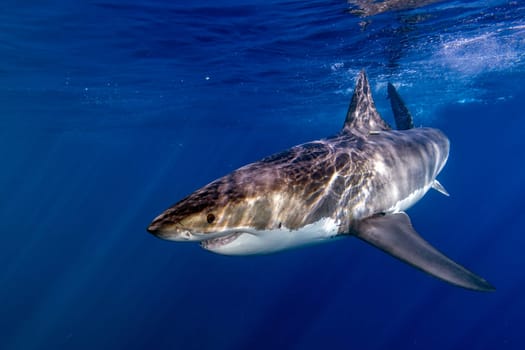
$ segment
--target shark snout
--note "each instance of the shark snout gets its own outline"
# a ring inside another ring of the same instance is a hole
[[[152,221],[147,228],[147,231],[157,236],[161,236],[163,234],[175,231],[177,231],[179,224],[168,215],[167,216],[165,212],[155,217]]]
[[[163,216],[159,216],[153,220],[147,228],[147,231],[156,236],[160,238],[165,238],[162,236],[172,234],[176,234],[178,230],[177,225],[167,220]]]
[[[155,219],[147,228],[148,232],[161,239],[176,241],[190,241],[195,239],[190,231],[184,228],[179,224],[170,222],[160,219]]]
[[[162,225],[158,222],[153,221],[147,228],[147,231],[151,233],[151,234],[158,235],[160,232],[161,234],[161,229]]]

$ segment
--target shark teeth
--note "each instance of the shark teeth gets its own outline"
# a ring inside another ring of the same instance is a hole
[[[242,233],[243,232],[234,232],[236,233],[229,234],[225,236],[222,236],[206,240],[201,241],[200,244],[202,248],[207,249],[211,249],[225,245],[230,243],[239,237]]]

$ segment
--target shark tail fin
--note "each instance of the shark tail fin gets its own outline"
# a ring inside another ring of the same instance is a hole
[[[377,110],[371,94],[371,89],[365,72],[363,69],[359,74],[357,80],[356,85],[347,114],[343,128],[341,132],[343,133],[350,132],[357,130],[368,133],[372,131],[390,130],[390,126],[382,119]]]
[[[485,280],[450,259],[438,251],[427,242],[414,230],[407,214],[403,212],[386,215],[374,216],[361,221],[353,234],[359,238],[401,260],[431,275],[454,285],[468,289],[479,291],[493,291],[495,288]]]
[[[401,97],[398,93],[394,86],[390,83],[388,83],[388,96],[394,116],[397,130],[405,130],[410,129],[414,127],[413,120],[412,116],[409,111]]]

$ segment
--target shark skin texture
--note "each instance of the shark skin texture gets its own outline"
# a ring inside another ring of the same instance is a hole
[[[292,248],[345,238],[354,236],[399,259],[433,276],[460,287],[480,291],[493,291],[494,286],[450,259],[434,248],[415,231],[405,211],[422,198],[431,187],[448,196],[448,191],[435,179],[446,164],[449,152],[449,140],[440,130],[432,128],[414,128],[412,117],[392,84],[388,84],[388,92],[394,114],[397,130],[392,129],[377,112],[364,69],[359,74],[343,127],[335,136],[298,145],[240,168],[204,186],[167,209],[153,220],[147,230],[158,238],[174,241],[199,242],[202,248],[218,254],[233,255],[268,254]]]

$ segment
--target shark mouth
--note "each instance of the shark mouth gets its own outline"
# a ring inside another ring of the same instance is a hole
[[[201,241],[200,244],[202,248],[210,250],[211,249],[217,248],[228,244],[232,242],[239,237],[242,233],[243,232],[237,232],[223,236]]]

